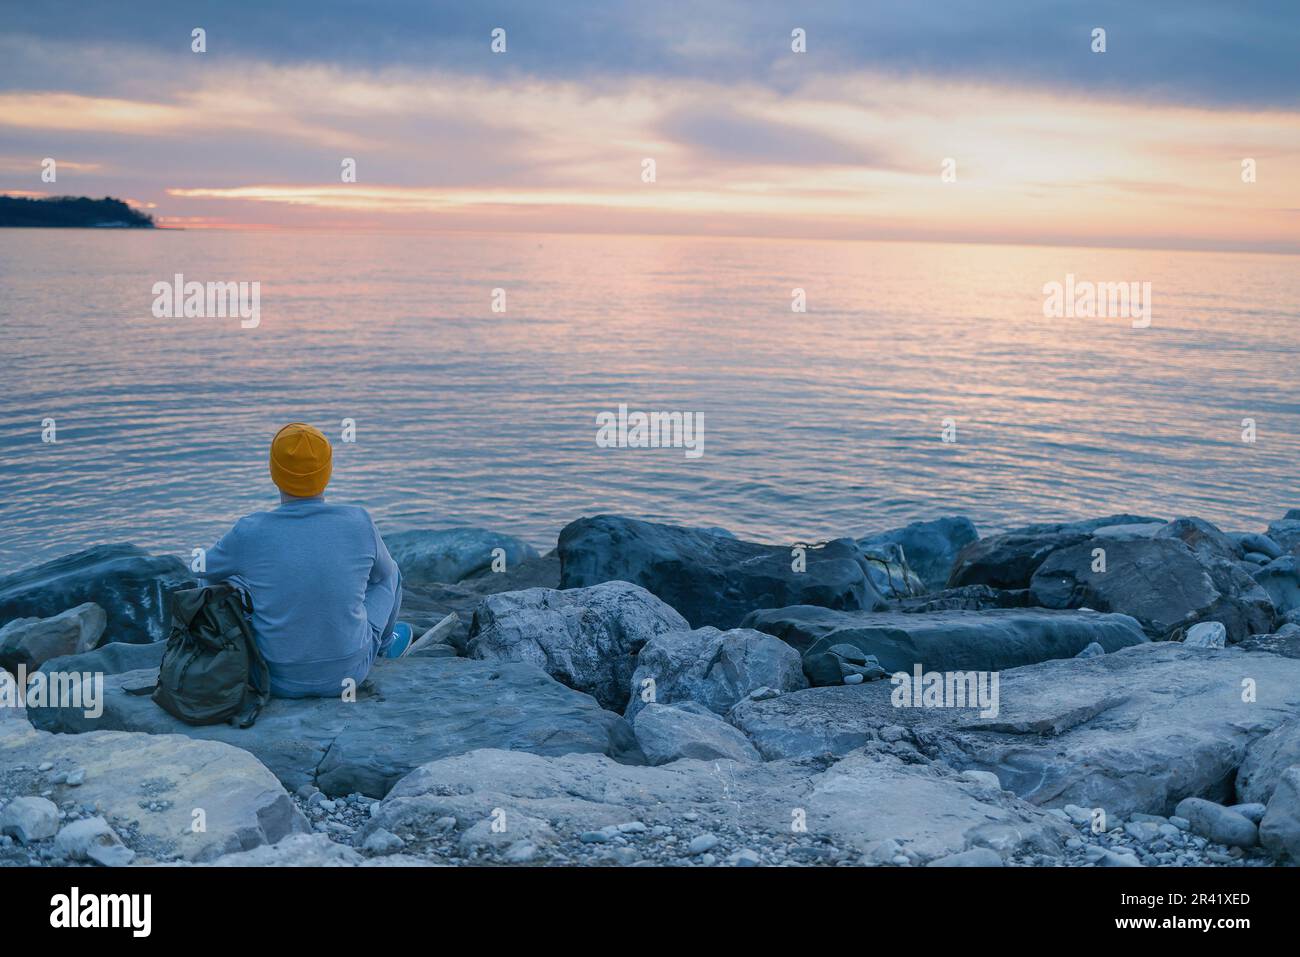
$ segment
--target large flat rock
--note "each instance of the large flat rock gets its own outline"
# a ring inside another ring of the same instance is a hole
[[[736,628],[745,615],[754,609],[806,604],[846,609],[887,607],[886,600],[873,582],[884,566],[869,561],[851,539],[841,539],[805,548],[806,569],[795,570],[796,559],[791,546],[776,546],[742,541],[703,530],[652,523],[617,516],[605,515],[579,519],[562,529],[558,543],[562,588],[586,587],[608,581],[626,581],[642,586],[680,612],[694,629],[708,625],[723,629]]]
[[[1006,793],[965,779],[944,766],[908,763],[885,753],[856,753],[827,768],[819,762],[780,761],[763,764],[725,760],[679,760],[659,767],[625,766],[598,755],[586,754],[552,758],[485,749],[428,764],[401,781],[378,808],[369,828],[417,829],[445,816],[455,817],[461,830],[481,826],[495,816],[518,830],[528,821],[549,840],[561,840],[604,827],[638,821],[647,826],[681,826],[684,815],[693,814],[699,831],[746,834],[749,841],[788,839],[795,821],[804,823],[810,836],[827,838],[840,847],[867,850],[881,841],[895,841],[919,863],[975,847],[990,847],[1003,856],[1026,851],[1059,855],[1061,826],[1052,816]]]
[[[1251,744],[1300,712],[1300,661],[1262,653],[1188,648],[1176,643],[1148,643],[1095,658],[1056,660],[1000,672],[998,715],[982,718],[978,708],[894,707],[891,681],[797,691],[770,700],[741,702],[728,717],[768,760],[827,753],[846,754],[889,728],[901,729],[927,756],[961,768],[994,772],[1004,786],[1034,804],[1056,807],[1071,803],[1125,816],[1137,811],[1169,815],[1179,800],[1192,795],[1232,804],[1234,776]]]
[[[24,722],[4,721],[0,729],[0,798],[52,790],[51,799],[95,806],[137,855],[137,861],[177,859],[201,861],[274,843],[291,834],[308,832],[310,827],[278,779],[248,752],[216,741],[196,740],[186,736],[98,731],[82,735],[59,735],[37,730]],[[85,782],[76,787],[57,782],[59,776],[78,769],[84,771]],[[46,762],[53,765],[47,773],[36,770]]]
[[[745,626],[779,637],[808,657],[834,644],[850,644],[875,657],[887,672],[910,671],[918,663],[926,670],[999,670],[1056,658],[1073,657],[1094,641],[1110,652],[1148,641],[1137,622],[1128,616],[1087,611],[1061,611],[1031,608],[995,608],[978,611],[959,610],[918,613],[880,612],[848,612],[809,606],[758,611],[745,618]]]
[[[359,792],[380,798],[405,774],[428,761],[483,747],[524,750],[550,755],[587,751],[640,759],[631,729],[619,715],[604,710],[588,695],[566,688],[532,665],[508,662],[413,658],[378,662],[354,702],[332,698],[272,699],[252,728],[240,729],[225,725],[190,727],[154,705],[147,692],[156,681],[157,668],[128,671],[104,678],[104,713],[96,719],[75,708],[28,708],[29,719],[44,730],[77,733],[101,730],[137,731],[227,742],[259,758],[291,791],[310,782],[331,796]],[[75,657],[61,659],[65,670],[78,670]]]

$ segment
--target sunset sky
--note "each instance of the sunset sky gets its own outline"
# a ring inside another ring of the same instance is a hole
[[[832,3],[286,2],[3,3],[0,31],[0,192],[121,196],[146,207],[163,225],[569,231],[964,240],[1300,251],[1300,3],[1200,2],[836,2]],[[58,160],[58,184],[41,183],[43,157]],[[340,182],[342,158],[356,158],[357,183]],[[194,27],[207,31],[207,53],[190,52]],[[491,31],[506,30],[507,53],[490,52]],[[790,51],[794,28],[806,30],[807,53]],[[1095,27],[1106,29],[1106,53],[1090,51]],[[1241,181],[1245,158],[1256,160],[1257,182]],[[945,158],[956,160],[956,182],[940,180]],[[641,182],[645,158],[656,161],[656,182]]]

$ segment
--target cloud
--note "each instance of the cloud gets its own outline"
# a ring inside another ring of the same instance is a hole
[[[870,70],[905,78],[914,75],[1020,84],[1063,91],[1212,106],[1254,105],[1293,108],[1300,103],[1300,74],[1295,65],[1300,42],[1300,8],[1291,0],[1227,4],[1217,0],[1183,0],[1176,4],[1105,0],[955,0],[932,4],[876,0],[830,0],[794,5],[778,0],[657,0],[609,0],[600,4],[584,0],[479,0],[472,4],[442,0],[391,0],[381,5],[338,0],[225,0],[217,5],[138,0],[128,8],[85,0],[46,0],[39,4],[9,4],[5,31],[21,41],[139,48],[143,57],[189,57],[190,30],[201,25],[208,31],[207,63],[333,64],[361,70],[405,65],[503,79],[522,75],[583,81],[602,76],[680,78],[785,88],[814,74]],[[489,33],[495,26],[507,29],[508,53],[496,56],[489,51]],[[1108,49],[1104,55],[1090,53],[1089,38],[1094,26],[1107,29]],[[808,33],[808,53],[790,53],[789,32],[798,25]]]
[[[692,106],[671,113],[658,124],[659,133],[673,142],[693,149],[708,157],[746,165],[843,166],[892,168],[896,165],[887,161],[882,152],[795,123],[744,114],[725,104],[708,106]]]

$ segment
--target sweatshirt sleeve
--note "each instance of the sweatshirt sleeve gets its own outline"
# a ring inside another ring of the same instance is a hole
[[[207,550],[205,557],[205,570],[199,577],[201,584],[205,586],[212,586],[240,574],[239,524],[237,523],[217,543]]]
[[[370,573],[369,584],[373,586],[386,586],[391,590],[395,592],[399,577],[399,569],[386,547],[380,534],[372,519],[367,514],[373,533],[375,545],[375,560]]]

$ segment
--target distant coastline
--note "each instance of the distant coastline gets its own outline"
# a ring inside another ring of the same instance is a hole
[[[15,197],[0,194],[0,228],[156,228],[152,217],[133,208],[123,201],[112,197],[97,199],[70,196],[41,198]]]

